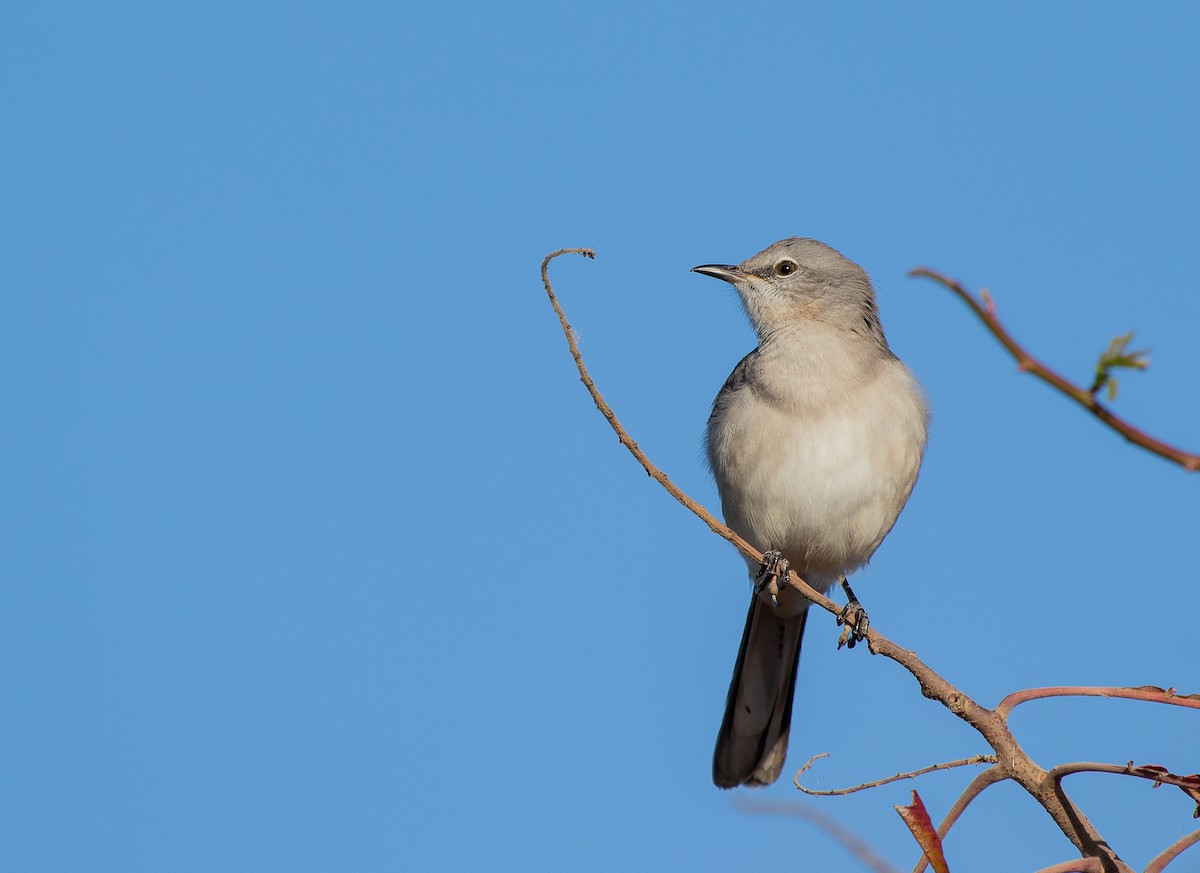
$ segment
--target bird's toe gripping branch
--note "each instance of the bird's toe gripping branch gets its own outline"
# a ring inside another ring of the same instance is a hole
[[[845,578],[840,582],[847,596],[847,603],[837,619],[837,624],[844,627],[837,643],[839,649],[845,646],[852,649],[857,643],[866,639],[866,634],[869,627],[869,618],[864,608],[858,600]]]
[[[791,566],[788,561],[779,550],[769,550],[763,554],[763,561],[754,579],[756,593],[767,592],[771,597],[773,606],[779,606],[778,596],[780,592],[780,580],[786,585]]]

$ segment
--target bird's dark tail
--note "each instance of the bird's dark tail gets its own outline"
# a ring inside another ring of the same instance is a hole
[[[786,758],[798,662],[807,611],[790,618],[780,618],[773,607],[756,594],[752,599],[714,755],[713,780],[718,787],[731,788],[739,785],[762,786],[772,783],[779,777]]]

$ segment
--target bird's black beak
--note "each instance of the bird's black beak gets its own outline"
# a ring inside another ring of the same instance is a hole
[[[737,267],[730,265],[724,265],[710,264],[708,265],[702,265],[692,268],[692,272],[696,272],[701,274],[711,276],[732,283],[736,283],[750,277],[747,274],[741,271]]]

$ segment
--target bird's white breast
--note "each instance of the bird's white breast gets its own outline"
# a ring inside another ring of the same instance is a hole
[[[773,348],[766,343],[758,354],[760,366],[749,366],[745,383],[735,387],[709,423],[709,453],[728,524],[761,550],[779,548],[809,582],[823,588],[867,562],[895,521],[914,484],[925,444],[927,406],[914,378],[896,358],[865,355],[846,339],[818,326],[810,327],[802,339]]]

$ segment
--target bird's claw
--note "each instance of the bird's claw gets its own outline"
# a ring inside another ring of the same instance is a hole
[[[780,592],[780,579],[786,580],[790,572],[790,565],[788,561],[779,550],[771,550],[764,553],[762,563],[754,579],[756,594],[765,591],[770,595],[773,607],[778,607],[779,603],[778,597]]]
[[[848,602],[837,618],[837,624],[843,628],[836,647],[840,649],[844,646],[853,649],[857,643],[866,639],[870,623],[869,618],[865,610],[854,594],[845,579],[840,582],[847,595]]]

